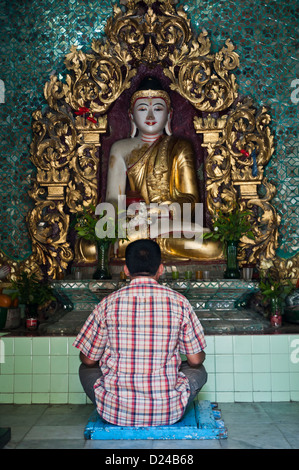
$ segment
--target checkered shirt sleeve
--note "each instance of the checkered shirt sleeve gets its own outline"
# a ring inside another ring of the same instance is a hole
[[[195,354],[202,351],[206,347],[206,343],[202,326],[191,305],[190,305],[188,301],[183,303],[184,309],[183,322],[179,338],[179,347],[180,353],[187,355],[190,354]]]
[[[82,353],[90,359],[95,361],[99,361],[105,349],[107,342],[107,330],[106,323],[101,307],[100,303],[89,316],[75,340],[73,346],[77,347]]]

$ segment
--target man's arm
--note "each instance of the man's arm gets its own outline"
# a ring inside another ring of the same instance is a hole
[[[198,368],[196,367],[198,367],[204,362],[205,358],[206,355],[204,351],[200,351],[199,353],[193,354],[188,354],[186,355],[187,361],[190,367]]]
[[[81,352],[80,353],[80,359],[82,363],[88,367],[96,367],[99,363],[98,359],[97,361],[95,361],[90,359]]]

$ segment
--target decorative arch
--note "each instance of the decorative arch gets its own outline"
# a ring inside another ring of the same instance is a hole
[[[168,83],[169,89],[191,104],[195,111],[193,123],[195,132],[200,136],[205,155],[206,206],[211,218],[220,207],[224,211],[230,211],[236,201],[251,211],[255,241],[243,237],[241,242],[240,261],[258,263],[263,259],[273,259],[278,245],[278,229],[280,218],[271,202],[276,188],[264,177],[264,169],[274,151],[273,138],[269,127],[270,117],[265,107],[257,111],[249,98],[241,99],[233,72],[239,65],[239,57],[229,38],[219,52],[212,54],[208,32],[202,31],[197,37],[193,33],[187,15],[182,7],[176,8],[172,0],[148,1],[129,0],[125,7],[115,6],[113,14],[107,21],[104,38],[92,41],[91,52],[85,53],[73,46],[65,58],[65,63],[68,73],[62,82],[54,74],[44,88],[44,94],[49,107],[43,114],[39,109],[33,113],[33,138],[30,150],[32,160],[37,170],[30,191],[35,206],[27,215],[28,230],[32,243],[32,255],[22,264],[22,268],[55,279],[66,270],[74,255],[69,236],[71,214],[91,204],[97,204],[99,194],[98,181],[102,170],[101,151],[104,136],[109,132],[107,115],[117,100],[129,90],[141,67],[146,67],[149,71],[159,67]]]

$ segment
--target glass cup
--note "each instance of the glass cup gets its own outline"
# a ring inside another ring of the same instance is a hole
[[[248,281],[252,280],[253,272],[253,268],[251,267],[243,267],[242,272],[242,274],[243,280]]]
[[[186,270],[184,275],[186,280],[188,280],[192,279],[192,271],[188,270]]]

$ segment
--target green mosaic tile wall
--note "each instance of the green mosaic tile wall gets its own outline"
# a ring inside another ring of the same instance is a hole
[[[107,18],[112,14],[113,2],[106,0],[0,0],[0,55],[1,59],[0,80],[0,145],[1,179],[0,192],[1,248],[14,259],[23,260],[32,252],[24,218],[31,204],[28,192],[33,167],[29,160],[29,147],[31,140],[31,112],[46,105],[43,95],[43,88],[52,73],[63,75],[65,70],[63,60],[73,44],[87,51],[93,39],[103,35]],[[296,0],[235,0],[191,0],[181,2],[187,11],[196,32],[204,27],[209,33],[214,51],[219,50],[229,36],[240,54],[240,66],[237,77],[241,94],[252,96],[257,106],[265,105],[270,107],[272,118],[272,129],[275,135],[276,151],[267,169],[267,177],[278,186],[275,204],[282,217],[280,255],[286,257],[294,255],[299,249],[298,237],[299,193],[298,185],[299,173],[298,141],[296,131],[298,119],[298,104],[291,101],[292,83],[299,75],[296,47],[298,40],[298,4]],[[1,87],[4,82],[5,94]]]

